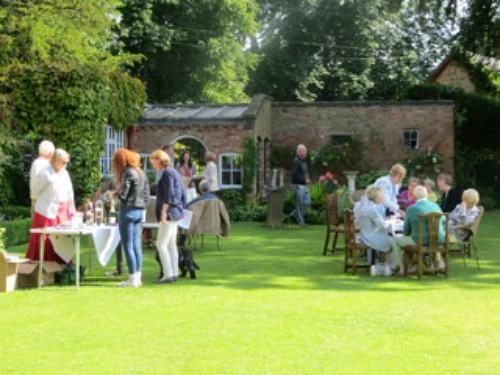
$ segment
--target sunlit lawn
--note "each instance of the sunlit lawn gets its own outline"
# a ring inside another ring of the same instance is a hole
[[[121,278],[104,276],[104,271],[113,268],[112,261],[105,269],[96,264],[78,292],[73,286],[52,286],[39,289],[27,289],[0,295],[1,349],[0,374],[136,374],[410,374],[500,374],[500,234],[500,212],[486,214],[480,229],[481,271],[477,271],[471,259],[465,269],[459,256],[453,258],[449,278],[427,276],[422,280],[393,277],[370,277],[366,272],[356,276],[342,273],[342,255],[321,256],[324,233],[323,226],[296,227],[291,225],[282,230],[271,230],[258,223],[233,223],[231,237],[221,240],[221,249],[217,251],[214,238],[205,238],[205,248],[194,251],[196,259],[202,268],[196,280],[186,279],[172,285],[153,285],[158,272],[152,249],[145,249],[144,287],[137,289],[120,289],[115,286]],[[8,251],[25,251],[23,246]],[[89,258],[83,253],[83,263]]]

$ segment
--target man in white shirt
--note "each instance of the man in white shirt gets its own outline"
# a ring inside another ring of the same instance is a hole
[[[54,145],[51,141],[43,140],[39,145],[39,156],[31,165],[29,182],[31,203],[32,207],[34,207],[36,198],[33,187],[34,187],[35,180],[39,173],[43,169],[49,165],[50,159],[55,149]]]

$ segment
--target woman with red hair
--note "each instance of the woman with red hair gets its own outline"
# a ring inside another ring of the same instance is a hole
[[[128,279],[119,284],[119,286],[128,287],[138,287],[142,285],[141,279],[142,261],[141,232],[142,228],[141,223],[144,217],[146,207],[149,200],[149,185],[147,177],[140,167],[140,156],[135,152],[123,148],[116,150],[112,160],[113,171],[116,179],[120,186],[117,196],[121,203],[119,213],[119,229],[130,275]]]

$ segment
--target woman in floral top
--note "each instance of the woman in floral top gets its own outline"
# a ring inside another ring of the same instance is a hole
[[[462,203],[456,206],[456,208],[449,214],[450,232],[452,241],[454,239],[462,241],[467,237],[468,231],[463,229],[455,228],[458,226],[467,225],[473,222],[478,218],[480,211],[477,205],[479,202],[479,193],[474,189],[468,189],[463,192],[462,197]]]

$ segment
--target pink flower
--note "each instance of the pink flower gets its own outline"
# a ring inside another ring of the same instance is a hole
[[[325,182],[326,179],[325,176],[321,175],[323,176],[320,176],[318,181],[321,183]]]

